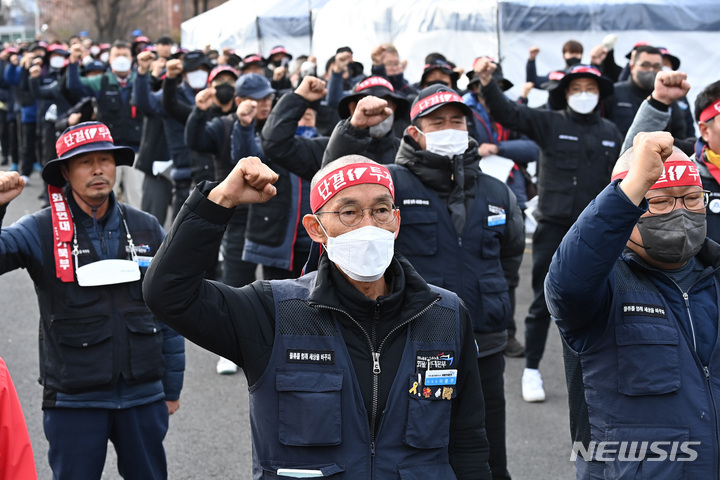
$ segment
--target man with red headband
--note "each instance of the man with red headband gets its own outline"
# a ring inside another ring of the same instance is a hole
[[[613,180],[585,209],[557,249],[545,281],[547,305],[563,337],[573,450],[568,453],[575,464],[578,479],[615,478],[717,478],[718,426],[720,419],[716,403],[720,395],[720,356],[717,351],[720,275],[720,245],[706,238],[705,209],[708,199],[695,164],[673,144],[673,137],[667,132],[638,133],[633,146],[622,155],[615,166]]]
[[[156,319],[143,303],[141,278],[163,239],[163,231],[154,217],[117,201],[113,193],[117,165],[132,165],[134,154],[133,148],[115,145],[109,127],[99,122],[85,122],[66,129],[56,142],[57,158],[46,163],[41,174],[49,186],[50,207],[24,217],[0,231],[0,274],[25,267],[33,280],[40,310],[39,334],[40,382],[43,386],[43,427],[49,446],[48,458],[55,480],[101,479],[110,440],[114,444],[119,472],[125,478],[167,479],[167,465],[163,442],[168,429],[169,416],[178,409],[185,362],[183,338]],[[5,214],[7,204],[21,193],[26,185],[17,172],[0,172],[0,220]]]
[[[226,223],[236,205],[268,200],[275,192],[276,174],[255,157],[242,158],[222,184],[201,184],[186,202],[158,256],[153,261],[144,285],[144,297],[153,312],[187,338],[241,366],[248,380],[250,395],[250,419],[253,441],[253,478],[316,477],[375,478],[489,479],[488,445],[484,427],[484,406],[471,323],[460,299],[453,293],[427,284],[403,257],[394,253],[394,240],[400,225],[400,210],[394,205],[395,188],[388,168],[355,154],[330,163],[316,174],[311,183],[311,211],[302,221],[312,239],[325,247],[316,271],[296,279],[259,281],[238,289],[203,279],[203,273],[215,255]]]

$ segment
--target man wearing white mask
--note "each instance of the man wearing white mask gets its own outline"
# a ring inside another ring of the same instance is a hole
[[[600,115],[601,101],[613,93],[613,84],[592,66],[574,65],[550,93],[549,102],[553,110],[539,110],[508,102],[492,76],[496,66],[486,59],[482,59],[473,66],[482,86],[482,93],[495,119],[504,127],[518,131],[536,142],[542,151],[538,165],[538,207],[535,214],[538,224],[533,236],[533,254],[532,283],[534,298],[525,321],[526,363],[522,381],[522,395],[526,402],[543,402],[546,397],[539,369],[539,364],[543,354],[551,317],[545,303],[543,283],[553,255],[564,236],[587,204],[609,183],[614,163],[619,154],[623,138],[615,125]]]
[[[132,68],[131,45],[122,41],[116,41],[110,49],[108,60],[110,69],[101,75],[90,77],[81,77],[77,69],[68,69],[68,77],[67,84],[69,89],[81,97],[92,95],[97,98],[98,120],[107,125],[116,142],[131,148],[137,153],[142,139],[143,113],[132,104],[131,100],[136,74]],[[117,170],[117,190],[122,190],[123,200],[137,208],[141,205],[143,174],[129,166],[120,166]]]
[[[257,281],[240,289],[203,279],[203,272],[216,254],[225,226],[237,204],[263,202],[275,195],[278,176],[256,157],[244,157],[221,184],[201,183],[186,202],[161,250],[153,262],[143,287],[145,301],[160,318],[190,340],[241,365],[250,385],[250,416],[253,441],[253,476],[255,480],[291,477],[414,478],[489,479],[482,396],[471,324],[466,308],[454,293],[427,284],[403,257],[394,253],[393,240],[400,228],[400,212],[394,203],[395,187],[386,167],[356,155],[340,159],[317,172],[311,184],[311,210],[302,222],[313,240],[326,246],[316,271],[294,280]]]
[[[469,310],[478,349],[477,362],[482,382],[486,430],[490,448],[489,465],[494,479],[509,479],[505,441],[504,354],[508,336],[507,330],[512,314],[512,298],[525,244],[523,219],[514,195],[506,184],[481,172],[479,168],[480,157],[477,143],[468,136],[467,121],[472,112],[455,91],[444,85],[433,85],[420,91],[410,110],[411,125],[406,129],[394,165],[389,166],[396,189],[396,203],[403,211],[403,228],[398,235],[395,248],[406,257],[428,283],[440,285],[460,296]]]
[[[85,122],[66,129],[56,143],[57,157],[43,166],[42,177],[47,183],[51,206],[23,217],[0,231],[0,274],[21,268],[26,269],[33,280],[40,313],[39,330],[39,381],[43,386],[43,428],[49,444],[48,459],[55,480],[98,480],[102,477],[109,441],[114,444],[119,472],[123,478],[167,479],[167,465],[163,442],[168,428],[169,416],[178,409],[185,361],[183,338],[157,320],[143,303],[141,279],[164,237],[162,229],[154,217],[117,201],[113,191],[117,165],[131,165],[135,155],[131,148],[115,145],[108,127],[100,122]],[[0,221],[4,216],[8,204],[22,192],[26,184],[17,172],[0,172]]]
[[[335,127],[328,143],[322,162],[324,164],[348,154],[362,154],[382,164],[393,164],[400,143],[399,136],[394,133],[400,124],[399,133],[408,124],[407,119],[409,103],[405,96],[396,93],[391,83],[385,78],[374,76],[366,79],[356,85],[352,94],[344,97],[338,105],[338,111],[342,120]],[[383,120],[379,123],[373,122],[373,117],[378,114],[382,115]]]

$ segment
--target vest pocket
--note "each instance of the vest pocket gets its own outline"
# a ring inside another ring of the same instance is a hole
[[[164,371],[164,359],[162,354],[163,338],[161,326],[150,311],[127,312],[124,316],[127,328],[129,372],[125,372],[128,383],[132,384],[160,379]]]
[[[302,464],[278,461],[260,461],[260,465],[263,471],[263,479],[281,479],[292,478],[292,470],[296,470],[320,471],[322,478],[330,477],[334,480],[339,480],[343,478],[344,469],[336,464]],[[298,471],[295,476],[296,478],[303,477],[311,478],[311,475],[302,475]],[[277,472],[282,469],[284,469],[283,475],[278,475]]]
[[[631,396],[652,395],[666,394],[680,389],[680,371],[678,351],[678,333],[676,327],[654,323],[645,322],[616,325],[616,334],[618,373],[618,388],[620,393]]]
[[[396,239],[396,249],[405,256],[424,255],[436,255],[438,248],[438,240],[437,213],[429,208],[416,209],[409,208],[401,211],[402,234]],[[417,239],[422,239],[422,241],[417,241]]]
[[[684,466],[687,462],[678,460],[689,459],[691,454],[695,452],[693,444],[683,446],[689,439],[689,430],[685,428],[659,425],[607,425],[604,439],[611,443],[605,450],[603,457],[610,461],[605,461],[604,473],[606,478],[621,480],[639,479],[648,480],[664,478],[676,480],[681,480],[686,478]]]
[[[50,330],[50,342],[56,344],[56,359],[49,351],[47,357],[45,366],[48,386],[70,393],[84,389],[109,384],[113,377],[113,365],[112,328],[108,315],[97,315],[79,318],[59,318],[53,319]]]
[[[449,463],[434,463],[432,464],[424,464],[398,465],[398,472],[402,480],[424,480],[433,479],[454,480],[457,478],[452,468]]]
[[[409,400],[405,437],[405,441],[409,446],[422,449],[429,449],[446,447],[449,443],[449,434],[452,403],[450,399],[455,397],[455,385],[444,387],[435,387],[428,390],[427,396],[423,396],[423,388],[418,381],[418,374],[414,373],[409,376],[410,382]],[[442,477],[429,476],[425,478],[446,478]],[[440,390],[440,395],[434,395]]]
[[[343,374],[342,370],[305,371],[278,369],[276,376],[276,388],[279,394],[279,440],[282,444],[290,446],[319,446],[338,445],[342,442],[341,401]]]

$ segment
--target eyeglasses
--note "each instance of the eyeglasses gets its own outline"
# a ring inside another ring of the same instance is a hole
[[[344,206],[337,211],[317,211],[315,215],[331,213],[337,214],[342,224],[348,227],[353,227],[359,224],[364,217],[365,210],[369,210],[372,218],[379,224],[387,224],[392,222],[395,218],[398,210],[396,206],[390,203],[380,203],[370,208],[360,208],[359,206],[350,204]]]
[[[652,214],[663,214],[668,213],[674,210],[678,199],[682,200],[682,206],[687,210],[695,211],[704,209],[709,204],[709,191],[703,190],[689,193],[681,196],[675,196],[663,195],[647,198],[649,206],[648,211]]]
[[[648,70],[653,70],[657,72],[661,71],[662,69],[662,64],[655,64],[648,62],[644,62],[640,64],[639,63],[638,67],[643,70],[647,71]]]

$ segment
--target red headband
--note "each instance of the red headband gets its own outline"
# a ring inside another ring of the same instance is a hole
[[[457,103],[463,103],[463,99],[457,93],[446,91],[439,91],[415,103],[412,107],[410,115],[411,119],[414,119],[424,111],[436,105],[456,102]]]
[[[56,151],[58,156],[61,157],[70,150],[89,143],[104,142],[109,142],[113,143],[113,139],[107,126],[94,124],[96,125],[83,127],[72,130],[60,136],[56,143]]]
[[[702,183],[699,173],[695,164],[686,160],[674,160],[664,162],[664,171],[661,177],[650,188],[650,190],[673,187],[686,186],[697,186],[702,188]],[[628,172],[625,171],[613,176],[612,181],[625,178]]]
[[[315,213],[335,195],[344,189],[352,186],[364,184],[376,184],[384,186],[389,189],[394,201],[394,188],[392,178],[388,169],[384,165],[365,163],[354,163],[339,168],[330,172],[319,181],[312,190],[310,194],[310,204],[312,212]]]
[[[369,78],[365,80],[356,87],[356,93],[368,88],[372,87],[379,86],[386,88],[394,93],[394,88],[390,82],[385,79],[381,77],[374,76]]]
[[[699,117],[699,121],[706,122],[713,118],[719,114],[720,114],[720,98],[703,110]]]

